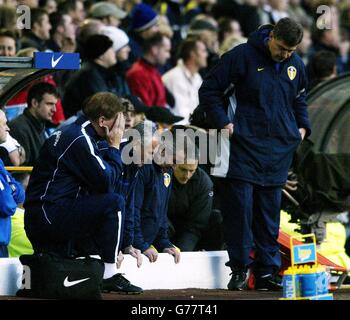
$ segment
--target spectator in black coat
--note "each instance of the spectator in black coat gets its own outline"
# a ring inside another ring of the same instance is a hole
[[[115,74],[111,67],[115,65],[117,61],[112,41],[108,36],[97,34],[88,38],[86,42],[85,52],[87,60],[84,64],[81,70],[74,74],[68,82],[66,86],[65,93],[63,97],[63,106],[66,119],[74,115],[81,110],[84,101],[89,97],[98,92],[109,92],[117,94],[117,84]]]

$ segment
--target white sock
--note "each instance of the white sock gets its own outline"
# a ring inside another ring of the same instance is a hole
[[[117,274],[117,268],[116,263],[104,263],[105,268],[104,271],[103,279],[107,279],[110,278],[116,274]]]

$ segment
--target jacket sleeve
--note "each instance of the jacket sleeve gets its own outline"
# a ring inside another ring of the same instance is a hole
[[[3,166],[2,161],[0,164],[0,217],[5,217],[12,216],[15,212],[17,207],[17,203],[15,199],[16,197],[19,200],[24,200],[24,193],[23,188],[19,187],[17,192],[11,185],[13,179],[7,172]],[[16,181],[15,187],[18,185]],[[18,193],[18,195],[15,194]]]
[[[164,250],[162,249],[174,247],[174,245],[170,242],[168,234],[168,216],[167,218],[168,207],[171,191],[172,185],[170,185],[169,188],[166,200],[166,203],[164,207],[164,211],[162,214],[161,226],[160,227],[156,238],[154,242],[155,245],[157,249],[161,252]]]
[[[135,175],[129,177],[128,186],[126,192],[124,193],[126,201],[126,210],[124,222],[123,239],[122,247],[123,249],[133,244],[134,240],[135,218],[135,189],[138,178],[138,170]]]
[[[175,233],[176,245],[178,245],[182,251],[193,251],[201,237],[203,230],[208,226],[210,215],[212,210],[213,194],[213,185],[209,177],[206,176],[198,181],[199,185],[195,186],[195,193],[194,197],[189,200],[191,204],[187,216],[188,218],[183,223],[183,228],[182,232]]]
[[[141,210],[144,210],[143,206],[145,198],[146,192],[146,188],[148,181],[147,177],[149,176],[146,171],[147,169],[144,165],[139,172],[139,177],[136,183],[135,188],[135,194],[138,196],[135,196],[134,207],[134,239],[133,246],[138,249],[140,249],[142,253],[149,248],[151,244],[148,243],[144,240],[141,227]]]
[[[120,152],[118,149],[111,147],[104,151],[104,155],[102,156],[95,142],[91,140],[89,136],[85,135],[78,138],[67,152],[63,160],[66,166],[76,175],[78,179],[83,181],[88,188],[94,192],[103,193],[114,192],[117,184],[120,180],[123,173],[123,169]]]
[[[225,92],[231,84],[235,84],[244,73],[245,64],[242,46],[239,46],[224,54],[219,61],[217,65],[214,66],[205,78],[199,90],[199,98],[200,104],[206,112],[208,120],[212,123],[214,129],[221,129],[226,125],[230,123],[230,121],[227,116],[227,106],[225,106],[224,97]]]
[[[305,138],[309,136],[311,133],[311,126],[308,115],[306,97],[307,79],[305,70],[305,66],[301,60],[300,74],[301,72],[300,79],[300,84],[298,89],[298,93],[295,99],[294,104],[294,112],[298,127],[299,128],[304,128],[306,129],[306,133]]]

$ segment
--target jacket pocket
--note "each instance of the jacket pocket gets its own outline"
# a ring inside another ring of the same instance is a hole
[[[300,139],[301,141],[301,136],[297,125],[296,120],[292,112],[286,109],[282,109],[277,116],[275,121],[272,122],[270,126],[270,130],[271,136],[284,137],[285,137],[296,139]]]
[[[260,137],[267,136],[268,130],[268,123],[266,117],[262,115],[258,114],[244,114],[240,113],[236,115],[234,123],[234,134],[247,137]]]

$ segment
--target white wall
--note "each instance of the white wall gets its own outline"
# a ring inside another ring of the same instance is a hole
[[[146,290],[155,289],[179,289],[192,288],[215,289],[226,289],[230,276],[229,277],[230,269],[224,265],[228,260],[228,256],[226,251],[212,251],[210,252],[185,252],[181,253],[181,260],[179,264],[175,264],[173,257],[168,254],[164,253],[159,254],[158,259],[155,263],[149,263],[147,258],[143,255],[143,263],[141,267],[137,269],[136,260],[130,256],[126,255],[119,272],[126,274],[124,276],[134,284],[141,287]],[[21,284],[22,266],[17,258],[0,258],[0,295],[14,295]]]

